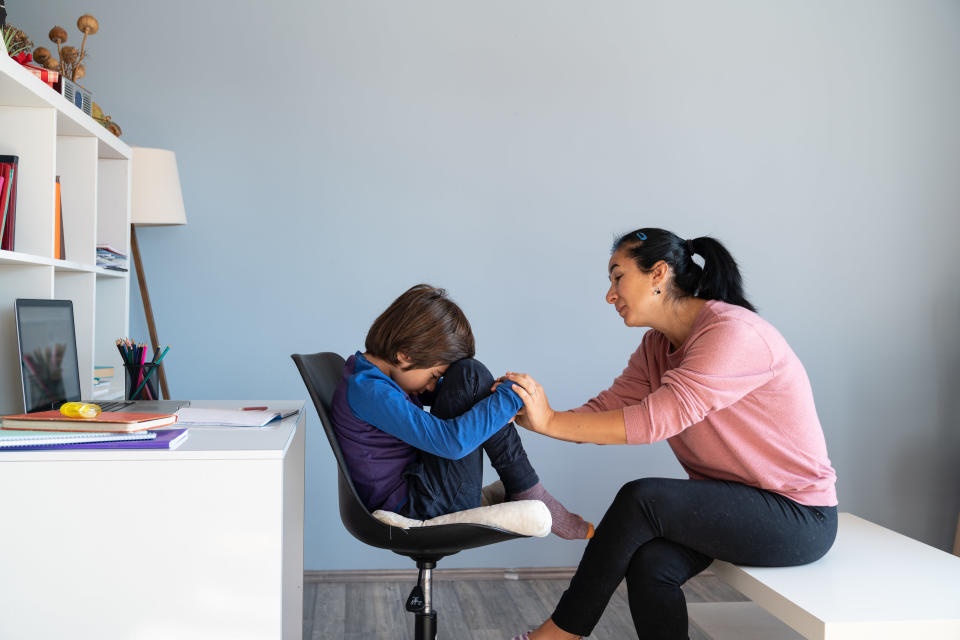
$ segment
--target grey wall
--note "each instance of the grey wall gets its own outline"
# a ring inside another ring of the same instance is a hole
[[[640,339],[603,301],[608,246],[615,233],[639,226],[665,226],[684,236],[715,234],[741,262],[749,296],[792,344],[809,371],[839,484],[842,508],[942,548],[949,547],[960,505],[960,444],[954,406],[960,379],[955,248],[960,238],[960,4],[952,1],[674,1],[309,2],[86,0],[85,9],[100,19],[84,84],[123,128],[127,143],[177,151],[189,225],[142,230],[140,235],[161,341],[172,343],[168,373],[175,396],[196,398],[307,398],[288,353],[357,349],[375,315],[406,287],[421,280],[445,286],[468,313],[478,338],[479,356],[498,374],[509,368],[536,374],[558,409],[577,405],[612,381]],[[682,475],[667,446],[605,448],[564,444],[526,433],[524,441],[546,485],[575,511],[597,520],[622,482],[644,475]],[[408,567],[408,560],[355,543],[337,521],[334,460],[316,433],[307,444],[306,569]],[[454,556],[444,566],[575,565],[583,544],[550,539],[509,543]],[[65,0],[9,0],[10,19],[41,42],[54,22],[73,28],[77,3]],[[135,285],[131,316],[134,336],[147,338]]]

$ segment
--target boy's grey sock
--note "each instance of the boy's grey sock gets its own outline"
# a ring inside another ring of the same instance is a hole
[[[520,500],[540,500],[546,505],[552,516],[552,533],[564,539],[588,539],[592,537],[594,530],[593,525],[577,515],[570,512],[539,483],[519,493],[510,496],[509,500],[513,501]]]

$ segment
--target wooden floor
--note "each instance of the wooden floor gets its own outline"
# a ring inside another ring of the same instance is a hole
[[[434,603],[439,619],[438,640],[510,640],[517,634],[539,624],[548,617],[568,583],[569,579],[497,580],[461,579],[454,580],[434,579]],[[410,640],[413,636],[413,615],[405,612],[404,603],[415,580],[402,581],[342,582],[305,582],[303,640],[337,639],[352,640]],[[636,638],[626,597],[626,587],[622,584],[615,594],[590,640],[620,640]],[[684,588],[688,602],[726,602],[747,600],[741,594],[708,572],[691,579]],[[690,640],[711,640],[692,624],[690,631]]]

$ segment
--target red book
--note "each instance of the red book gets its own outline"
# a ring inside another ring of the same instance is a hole
[[[16,203],[18,166],[18,156],[0,156],[0,164],[10,166],[10,174],[9,178],[5,179],[5,184],[9,179],[9,184],[5,187],[6,199],[3,205],[3,226],[2,235],[0,235],[0,250],[14,251]]]
[[[131,432],[167,426],[176,422],[177,416],[173,414],[160,414],[121,412],[104,412],[95,418],[70,418],[63,415],[57,410],[52,410],[33,413],[4,416],[0,419],[3,429],[64,431],[115,432]]]
[[[3,226],[5,223],[5,216],[3,216],[3,211],[2,204],[0,204],[0,238],[2,238],[3,232]],[[6,179],[0,171],[0,194],[4,193],[3,192],[3,186],[5,183]],[[2,201],[2,196],[0,196],[0,201]]]
[[[1,245],[5,230],[7,218],[7,205],[12,185],[11,178],[13,165],[6,163],[0,163],[0,177],[3,181],[3,186],[0,190],[0,243]]]

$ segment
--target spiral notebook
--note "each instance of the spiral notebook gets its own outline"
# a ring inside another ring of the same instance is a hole
[[[25,446],[16,448],[17,451],[52,450],[75,450],[90,449],[94,450],[141,449],[176,449],[187,438],[189,433],[187,429],[181,428],[177,429],[163,429],[155,431],[157,438],[149,439],[129,439],[105,441],[98,441],[75,443],[62,443]]]
[[[157,438],[157,433],[152,431],[145,431],[129,433],[83,432],[66,432],[11,430],[0,429],[0,449],[6,449],[44,445],[63,445],[67,444],[146,440],[151,440]]]

